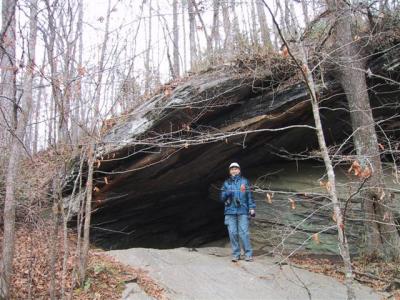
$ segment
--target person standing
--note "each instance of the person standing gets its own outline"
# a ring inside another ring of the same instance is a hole
[[[256,205],[253,199],[248,180],[241,175],[241,170],[239,164],[234,162],[229,165],[229,171],[230,177],[222,184],[220,199],[225,205],[224,214],[224,222],[227,226],[232,250],[232,261],[237,262],[240,258],[240,252],[241,252],[239,240],[239,237],[242,243],[246,261],[253,261],[253,253],[250,241],[249,226],[249,214],[254,218]]]

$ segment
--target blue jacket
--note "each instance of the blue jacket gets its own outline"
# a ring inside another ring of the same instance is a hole
[[[224,214],[248,214],[250,209],[254,209],[256,206],[252,196],[249,183],[247,179],[243,177],[239,173],[239,175],[232,176],[224,182],[221,189],[221,193],[220,198],[221,202],[225,203],[225,207]]]

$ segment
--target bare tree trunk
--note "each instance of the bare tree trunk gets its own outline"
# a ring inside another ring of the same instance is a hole
[[[212,38],[214,44],[213,48],[215,49],[219,49],[221,46],[221,39],[219,31],[220,22],[219,21],[219,15],[220,1],[222,0],[213,0],[213,26],[211,34],[211,38]]]
[[[54,128],[55,118],[56,111],[55,110],[56,106],[54,102],[54,98],[52,94],[49,100],[48,107],[49,128],[48,135],[47,140],[48,138],[48,144],[49,146],[56,142],[55,141],[53,137],[54,137],[54,133],[55,129]]]
[[[176,78],[180,76],[180,71],[179,50],[179,38],[178,17],[178,5],[177,0],[173,0],[173,51],[174,71],[173,75],[175,79]]]
[[[248,5],[246,5],[247,10],[246,8],[245,10],[244,4],[241,0],[239,3],[239,11],[241,11],[242,19],[243,32],[242,37],[244,43],[251,43],[251,33],[250,35],[251,29],[250,23],[247,17],[245,16],[248,16]]]
[[[4,84],[8,85],[2,89],[2,96],[12,104],[12,128],[10,128],[12,135],[6,179],[6,190],[4,210],[4,228],[2,278],[4,279],[4,283],[0,282],[0,286],[4,286],[4,291],[0,291],[0,296],[6,298],[10,297],[10,286],[15,243],[15,206],[16,208],[15,189],[16,179],[25,136],[27,123],[30,115],[32,104],[32,96],[33,72],[35,64],[35,53],[37,25],[37,3],[32,0],[30,8],[30,29],[28,41],[28,60],[26,72],[24,76],[23,91],[20,107],[18,105],[16,97],[16,74],[17,70],[15,56],[15,47],[16,39],[15,34],[16,22],[15,17],[16,1],[3,1],[2,21],[4,19],[2,31],[2,44],[5,45],[1,54],[1,64],[4,75]],[[20,114],[17,112],[21,110]]]
[[[50,0],[44,0],[46,6],[48,21],[48,35],[46,32],[42,34],[47,52],[48,61],[50,67],[51,79],[52,99],[54,107],[53,116],[52,135],[51,139],[55,145],[57,144],[57,136],[60,142],[67,142],[64,136],[66,123],[64,112],[64,103],[61,91],[61,83],[59,77],[57,73],[57,56],[55,53],[56,48],[55,43],[57,35],[56,31],[55,16],[56,6],[54,3],[50,3]],[[57,127],[57,112],[59,118]]]
[[[272,48],[272,45],[270,35],[270,30],[268,26],[264,9],[264,6],[261,0],[256,0],[256,4],[258,17],[259,23],[260,24],[261,38],[263,45],[267,47]]]
[[[39,86],[39,90],[36,98],[35,113],[34,135],[33,153],[36,154],[38,151],[39,127],[39,122],[40,118],[39,118],[42,105],[41,104],[43,96],[44,89],[43,84],[44,76],[40,76]],[[41,68],[43,69],[45,62],[46,57],[44,52]],[[46,136],[46,133],[43,135]]]
[[[38,144],[39,134],[38,136],[39,130],[39,114],[41,109],[41,105],[40,101],[41,97],[38,96],[35,102],[35,106],[34,121],[33,131],[32,135],[33,135],[32,154],[37,154],[38,150]],[[41,95],[42,90],[40,88],[39,94]]]
[[[27,56],[27,62],[26,73],[24,74],[23,87],[22,102],[26,104],[26,116],[27,122],[31,116],[32,107],[33,99],[33,83],[35,75],[35,69],[36,65],[35,56],[36,47],[37,29],[37,0],[32,0],[30,3],[30,15],[29,26],[30,28],[28,40]],[[39,106],[39,103],[36,105]]]
[[[391,210],[392,202],[389,191],[385,193],[385,186],[381,161],[379,152],[377,135],[375,129],[375,125],[369,100],[368,91],[365,75],[365,61],[360,55],[360,51],[354,43],[351,32],[352,25],[351,8],[344,2],[338,2],[331,0],[327,0],[328,7],[336,13],[336,27],[333,35],[337,49],[336,55],[339,63],[339,78],[347,97],[354,134],[353,139],[359,162],[363,168],[370,168],[372,173],[366,184],[366,188],[361,193],[365,220],[366,248],[366,254],[396,260],[400,259],[400,238],[394,222],[394,218]]]
[[[86,187],[86,195],[85,212],[84,221],[83,240],[82,249],[80,257],[80,283],[83,284],[85,279],[85,275],[87,267],[88,262],[88,258],[90,235],[91,206],[93,186],[93,184],[94,155],[94,145],[92,141],[89,146],[87,164],[88,162],[88,173]]]
[[[257,24],[255,9],[254,0],[251,0],[250,16],[251,20],[251,35],[252,43],[254,44],[258,44]],[[259,0],[255,0],[257,1]]]
[[[110,16],[112,11],[111,8],[111,0],[108,0],[108,3],[106,19],[104,35],[102,45],[99,62],[98,67],[97,79],[94,99],[94,103],[95,109],[93,118],[94,120],[93,121],[96,126],[94,126],[95,130],[97,128],[97,124],[99,121],[98,117],[99,118],[101,117],[100,110],[100,97],[102,89],[102,82],[104,70],[105,62],[105,58],[107,47],[107,43],[109,38],[109,34]]]
[[[231,27],[231,23],[229,15],[229,7],[227,1],[222,1],[221,5],[222,9],[223,24],[224,30],[225,39],[224,42],[224,49],[227,50],[231,51],[232,49],[232,38]]]
[[[290,17],[289,0],[284,0],[284,20],[286,35],[291,37],[292,30],[291,29],[292,27]]]
[[[189,0],[189,2],[191,2],[194,8],[200,22],[202,26],[203,31],[207,44],[207,52],[210,56],[212,53],[212,40],[211,36],[208,35],[206,25],[202,17],[197,4],[195,0]]]
[[[240,35],[240,30],[238,16],[236,10],[236,0],[231,0],[230,3],[231,12],[229,13],[233,16],[232,21],[233,40],[232,46],[234,46],[235,47],[239,39]]]
[[[151,73],[150,66],[150,60],[152,48],[151,46],[152,40],[152,1],[150,0],[148,4],[149,8],[148,29],[148,38],[147,45],[145,63],[144,61],[145,67],[145,93],[149,94],[150,90]]]
[[[50,245],[49,244],[50,252],[50,284],[49,289],[50,299],[54,300],[57,299],[56,291],[56,264],[58,253],[58,240],[59,222],[59,218],[61,206],[59,201],[60,195],[60,185],[59,178],[53,178],[53,205],[52,209],[53,215],[53,226],[50,237],[49,241]]]
[[[273,43],[275,50],[279,50],[279,41],[280,37],[276,26],[273,24],[274,39]],[[280,7],[278,3],[276,3],[276,5],[274,13],[274,17],[276,20],[278,13],[278,11]],[[275,2],[277,2],[276,0]]]
[[[185,6],[183,2],[181,2],[182,10],[181,9],[182,18],[182,22],[183,40],[183,73],[187,71],[187,57],[186,53],[187,53],[186,49],[187,49],[186,35],[186,31],[185,10]]]
[[[70,218],[73,203],[75,203],[75,196],[79,199],[80,195],[76,196],[76,192],[81,186],[80,184],[82,180],[82,173],[85,153],[82,149],[80,156],[79,170],[76,178],[74,182],[73,189],[71,195],[71,201],[68,202],[68,207],[65,215],[65,210],[61,206],[61,211],[63,223],[63,243],[64,251],[62,268],[61,279],[61,299],[64,299],[65,294],[66,290],[66,284],[65,284],[67,273],[67,261],[70,253],[69,252],[68,226],[68,222]]]
[[[311,93],[311,100],[314,120],[315,120],[316,131],[319,145],[324,162],[328,177],[329,186],[328,190],[333,206],[337,227],[340,253],[344,262],[345,274],[345,283],[347,290],[347,300],[356,299],[353,285],[353,277],[352,268],[348,244],[344,229],[344,220],[339,200],[337,195],[335,175],[331,160],[329,156],[329,152],[326,143],[323,131],[319,108],[318,100],[312,75],[308,67],[305,51],[303,46],[301,46],[302,54],[302,59],[304,68],[303,68],[310,95]]]
[[[68,38],[67,43],[71,45],[73,57],[69,58],[72,60],[68,78],[70,87],[69,88],[73,105],[72,104],[71,129],[71,135],[72,144],[76,147],[79,138],[80,132],[80,127],[82,126],[81,117],[81,113],[80,113],[83,108],[82,97],[82,78],[85,72],[82,65],[83,45],[82,37],[83,39],[83,34],[82,30],[83,26],[83,5],[82,0],[78,0],[78,19],[76,24],[76,28],[74,40],[70,43]],[[76,80],[77,81],[71,82],[72,76],[75,76]],[[76,53],[78,50],[78,57],[76,60]]]
[[[13,128],[9,128],[12,134],[6,177],[5,188],[4,214],[3,218],[4,226],[4,231],[2,261],[0,268],[1,273],[0,280],[0,297],[7,299],[10,297],[13,257],[14,257],[15,237],[15,210],[16,204],[15,193],[16,176],[20,153],[20,142],[23,138],[22,126],[18,126],[18,109],[16,95],[16,71],[15,48],[16,38],[15,34],[16,24],[15,15],[16,5],[16,1],[12,0],[3,0],[2,5],[2,23],[0,57],[1,61],[2,80],[1,85],[1,102],[9,102],[11,109],[8,111],[12,112],[10,124]]]
[[[280,30],[285,38],[287,38],[288,34],[288,29],[286,23],[286,18],[285,12],[281,5],[280,0],[275,0],[276,5],[277,9],[277,13],[279,10],[279,22]],[[277,34],[278,30],[278,29],[275,25],[274,27],[274,32],[280,38],[279,34]],[[282,44],[282,41],[281,42]]]
[[[73,21],[67,19],[66,24],[64,21],[64,14],[60,13],[59,22],[56,28],[60,31],[59,35],[63,38],[61,44],[58,48],[60,52],[58,56],[63,58],[62,70],[60,82],[62,84],[63,88],[61,93],[62,97],[61,96],[62,109],[60,112],[60,118],[61,116],[59,127],[60,125],[60,133],[61,139],[69,149],[72,145],[72,141],[70,131],[71,125],[70,127],[71,113],[70,115],[71,107],[71,87],[70,80],[72,77],[71,71],[73,68],[73,62],[75,59],[73,54],[74,50],[74,40],[71,41],[69,26],[68,24]],[[67,16],[71,14],[70,10],[71,10],[70,6],[66,8],[67,12]]]
[[[192,0],[189,0],[187,4],[188,4],[189,25],[189,33],[190,53],[191,69],[193,69],[197,60],[197,55],[196,40],[195,35],[196,33],[195,16]]]
[[[308,10],[308,5],[306,0],[301,0],[302,7],[304,19],[306,26],[309,24],[310,20],[309,21]]]
[[[81,131],[82,131],[80,127],[83,126],[84,122],[83,116],[85,111],[83,99],[82,94],[82,77],[84,76],[83,61],[83,0],[79,0],[78,5],[78,17],[77,34],[79,35],[78,50],[78,77],[76,94],[77,100],[76,100],[78,104],[77,111],[76,119],[78,123],[76,135],[77,140],[80,135]]]

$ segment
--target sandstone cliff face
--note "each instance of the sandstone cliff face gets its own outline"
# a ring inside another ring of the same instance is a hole
[[[161,248],[198,245],[226,237],[226,230],[223,223],[223,206],[217,201],[221,182],[227,175],[227,167],[233,159],[241,164],[244,176],[250,177],[258,207],[257,216],[253,221],[252,238],[256,249],[290,252],[294,249],[316,253],[337,253],[335,230],[326,196],[318,183],[325,172],[319,163],[311,109],[306,90],[290,63],[280,60],[271,60],[270,66],[262,65],[252,69],[241,67],[222,67],[195,75],[175,86],[169,86],[119,119],[113,127],[107,131],[97,148],[98,158],[95,173],[94,213],[92,219],[92,238],[97,244],[106,248],[150,247]],[[352,133],[345,98],[338,84],[327,74],[323,85],[319,87],[324,128],[327,141],[330,145],[340,144]],[[369,82],[375,119],[380,120],[397,114],[400,94],[398,86],[379,77],[371,76]],[[390,51],[373,56],[369,62],[371,73],[400,80],[399,47],[393,47]],[[359,252],[358,244],[361,238],[360,206],[355,198],[349,214],[348,232],[353,254]],[[342,182],[341,197],[344,201],[349,195],[349,181],[355,180],[338,167]],[[399,117],[393,117],[381,127],[388,130],[398,125]],[[272,204],[265,200],[267,191],[275,191]],[[351,144],[347,143],[340,154],[348,154],[351,150]],[[298,162],[310,155],[314,158],[298,166]],[[63,192],[67,195],[72,191],[68,184]],[[312,238],[313,234],[323,230],[317,240]],[[293,198],[296,204],[294,210],[288,198]],[[396,139],[396,132],[391,131],[391,135]]]

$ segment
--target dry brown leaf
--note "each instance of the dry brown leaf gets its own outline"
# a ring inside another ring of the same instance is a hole
[[[164,91],[165,96],[170,96],[172,94],[172,90],[170,86],[167,86]]]
[[[294,210],[296,207],[296,203],[294,199],[290,198],[288,198],[289,201],[291,205],[291,209]]]
[[[381,202],[384,198],[386,194],[385,193],[383,189],[382,190],[381,195],[380,195],[379,199]]]
[[[370,177],[372,173],[371,169],[367,166],[362,170],[362,171],[360,175],[363,178],[368,178]]]
[[[266,199],[267,203],[271,204],[272,202],[272,195],[269,193],[266,194]]]
[[[358,161],[354,161],[351,166],[348,170],[348,173],[351,173],[353,170],[355,176],[359,176],[359,175],[361,172],[361,167]]]
[[[319,233],[314,233],[312,236],[312,238],[315,242],[316,244],[320,244],[320,242]]]
[[[335,222],[337,222],[337,220],[335,212],[333,212],[332,216],[332,220]]]
[[[332,188],[330,181],[320,181],[320,186],[326,189],[328,192],[331,191],[331,186]]]
[[[389,221],[389,212],[386,211],[384,214],[383,219],[383,221]]]

